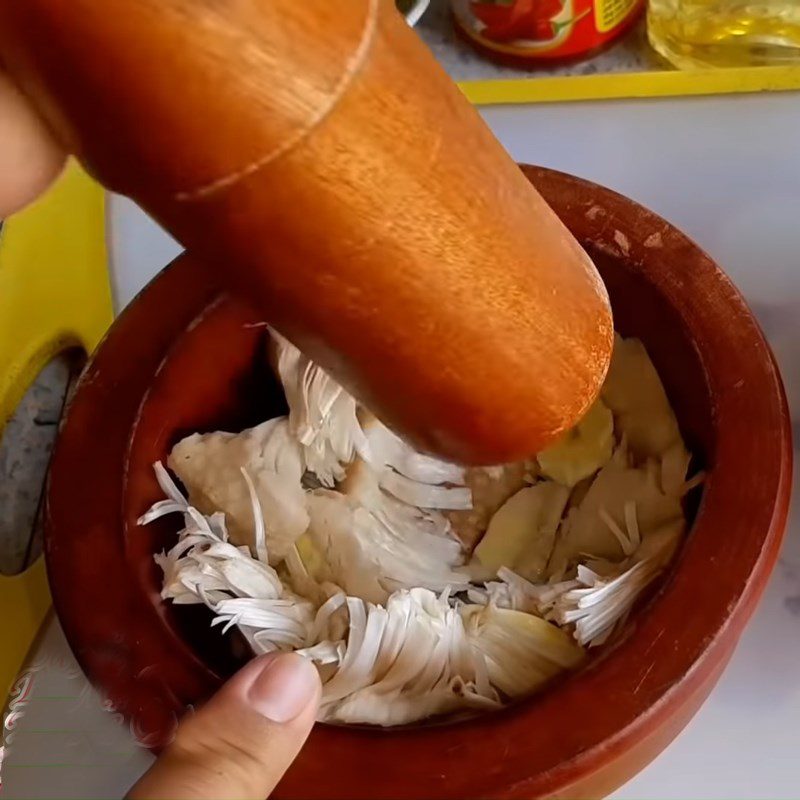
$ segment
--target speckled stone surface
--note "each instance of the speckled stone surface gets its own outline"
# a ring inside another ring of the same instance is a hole
[[[57,359],[47,366],[24,397],[15,414],[7,425],[0,440],[0,573],[14,574],[24,569],[41,550],[40,530],[36,524],[44,479],[56,433],[71,370],[69,362],[65,359]]]
[[[565,66],[550,67],[538,66],[531,69],[518,69],[499,65],[481,56],[455,32],[451,18],[448,0],[432,0],[431,6],[417,26],[417,30],[437,58],[455,80],[480,80],[526,78],[560,75],[589,75],[660,70],[669,68],[663,60],[652,51],[647,42],[644,21],[612,47],[590,60]]]

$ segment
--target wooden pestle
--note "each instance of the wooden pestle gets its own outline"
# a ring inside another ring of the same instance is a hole
[[[424,449],[467,464],[507,462],[533,454],[575,423],[597,396],[610,358],[613,336],[608,296],[591,262],[394,8],[390,0],[0,0],[0,59],[67,147],[107,186],[136,200],[188,248],[219,270],[284,334],[389,424]]]

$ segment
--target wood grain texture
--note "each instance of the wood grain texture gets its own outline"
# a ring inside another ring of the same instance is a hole
[[[466,463],[506,463],[538,451],[576,421],[596,396],[607,369],[612,342],[612,321],[606,292],[589,259],[394,8],[392,0],[304,0],[205,0],[116,0],[111,14],[106,0],[0,0],[0,56],[62,137],[109,187],[135,198],[195,254],[201,256],[293,342],[329,370],[386,422],[424,448]]]
[[[632,777],[679,733],[715,685],[760,597],[777,558],[786,522],[791,483],[792,433],[781,380],[766,341],[738,292],[704,252],[662,219],[609,190],[557,173],[527,167],[525,172],[594,257],[608,286],[620,332],[642,338],[663,380],[686,440],[708,477],[688,537],[672,569],[653,597],[632,615],[618,640],[594,653],[585,668],[540,695],[501,712],[458,723],[386,731],[319,725],[273,797],[283,800],[464,800],[468,798],[589,798],[602,796]],[[186,705],[206,698],[247,654],[240,640],[209,628],[209,613],[204,608],[171,606],[159,600],[160,575],[151,555],[173,544],[180,520],[163,520],[142,530],[135,519],[161,495],[150,468],[183,436],[196,430],[239,429],[284,410],[281,393],[265,366],[263,330],[253,326],[259,317],[220,291],[219,282],[183,257],[159,277],[121,316],[85,373],[69,411],[53,461],[47,507],[46,552],[56,607],[68,638],[87,674],[157,747]]]

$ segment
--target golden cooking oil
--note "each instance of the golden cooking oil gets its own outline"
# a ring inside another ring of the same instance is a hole
[[[800,65],[800,0],[654,0],[649,0],[648,13],[648,35],[654,48],[677,67],[687,69],[714,66],[733,67],[737,66]]]

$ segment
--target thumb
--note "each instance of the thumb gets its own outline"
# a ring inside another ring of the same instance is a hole
[[[58,177],[64,165],[66,156],[25,98],[0,68],[0,220],[17,211],[32,201]]]
[[[318,708],[321,688],[317,670],[308,660],[293,654],[271,654],[254,659],[236,675],[199,711],[184,718],[173,741],[128,795],[129,800],[264,800],[275,787],[303,745],[313,725]]]

